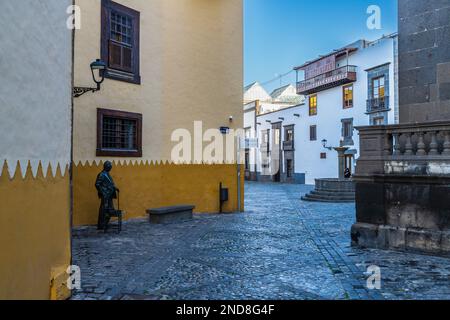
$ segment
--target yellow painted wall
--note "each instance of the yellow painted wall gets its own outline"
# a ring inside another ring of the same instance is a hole
[[[76,163],[98,159],[96,155],[96,108],[103,108],[143,113],[143,160],[171,160],[170,155],[173,144],[170,140],[173,129],[184,128],[193,131],[193,121],[203,121],[204,130],[226,126],[233,128],[242,128],[243,120],[242,104],[243,88],[243,16],[242,0],[117,0],[116,2],[140,11],[140,69],[142,84],[138,85],[107,79],[102,85],[102,90],[94,94],[89,93],[80,98],[75,99],[74,118],[74,159]],[[82,17],[82,28],[75,33],[75,86],[93,86],[89,65],[94,59],[100,58],[101,26],[100,16],[101,0],[76,0],[76,4],[81,7]],[[233,123],[229,123],[229,115],[234,117]]]
[[[20,165],[17,166],[15,176],[10,180],[6,165],[2,165],[3,169],[0,179],[0,242],[3,248],[0,252],[0,299],[49,299],[51,295],[51,283],[54,276],[58,279],[70,264],[70,197],[68,168],[63,177],[59,168],[55,177],[52,176],[50,166],[45,179],[40,165],[36,178],[33,178],[30,166],[24,179],[20,172]],[[57,291],[60,298],[67,298],[70,292],[61,286],[55,290],[52,298],[56,298]]]
[[[223,186],[230,189],[230,201],[224,205],[224,212],[236,211],[237,206],[237,194],[236,165],[185,165],[163,164],[152,164],[125,165],[115,164],[111,174],[117,186],[121,190],[120,197],[121,208],[126,212],[126,219],[146,216],[146,210],[150,208],[172,205],[191,204],[196,206],[195,212],[206,213],[214,213],[219,211],[219,183],[223,181]],[[97,224],[99,201],[94,185],[97,174],[102,170],[103,164],[80,164],[74,167],[74,226]],[[241,190],[241,209],[244,205],[244,176],[242,171]]]
[[[171,161],[171,151],[175,144],[171,142],[171,135],[174,130],[181,128],[189,130],[193,136],[194,121],[203,121],[203,130],[225,126],[235,129],[241,128],[243,121],[242,103],[243,89],[243,11],[242,0],[117,0],[117,2],[140,12],[140,72],[142,83],[138,85],[107,79],[102,85],[102,90],[94,94],[89,93],[74,100],[74,160],[75,164],[107,160],[140,162],[153,161]],[[128,218],[144,216],[146,209],[164,205],[195,204],[198,212],[218,212],[218,185],[221,180],[231,189],[230,201],[225,210],[237,212],[237,174],[236,165],[142,166],[130,164],[116,167],[112,173],[122,191],[122,203]],[[96,158],[97,108],[120,110],[143,114],[143,158]],[[75,86],[91,86],[92,81],[89,65],[93,60],[100,57],[101,29],[101,0],[76,0],[76,4],[81,7],[82,19],[82,29],[75,32]],[[74,169],[74,225],[95,224],[97,219],[98,201],[94,187],[95,178],[102,167],[77,165]],[[229,123],[230,115],[235,119]]]

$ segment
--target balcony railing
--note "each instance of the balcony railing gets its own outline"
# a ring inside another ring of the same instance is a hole
[[[348,65],[317,76],[297,83],[297,90],[298,94],[305,95],[314,93],[328,89],[337,86],[356,81],[356,66]]]
[[[294,149],[294,142],[291,140],[286,140],[288,141],[283,141],[283,150],[286,151],[293,151]]]
[[[371,113],[384,111],[389,110],[390,106],[389,105],[389,96],[385,96],[383,97],[375,98],[367,100],[367,113]]]
[[[450,121],[434,121],[436,122],[405,124],[382,126],[359,127],[360,141],[360,155],[357,166],[357,175],[363,176],[373,174],[401,174],[424,175],[436,174],[439,175],[450,175]]]

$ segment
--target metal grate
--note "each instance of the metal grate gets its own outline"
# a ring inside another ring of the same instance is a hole
[[[103,117],[102,138],[102,149],[127,150],[137,150],[137,120],[123,119],[119,118],[107,117]]]

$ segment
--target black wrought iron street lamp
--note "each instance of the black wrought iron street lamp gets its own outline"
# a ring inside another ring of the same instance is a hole
[[[94,87],[74,87],[73,91],[73,95],[75,98],[79,97],[88,92],[92,92],[93,93],[101,90],[101,85],[103,82],[105,78],[104,73],[105,68],[106,70],[106,63],[99,59],[95,60],[97,61],[92,62],[90,66],[92,74],[93,80],[96,84],[98,86]]]
[[[327,146],[328,142],[326,139],[323,139],[322,142],[322,144],[325,149],[331,150],[334,148],[332,147]]]

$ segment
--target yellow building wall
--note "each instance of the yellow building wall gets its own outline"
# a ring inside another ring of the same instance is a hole
[[[74,157],[75,163],[100,159],[96,157],[97,108],[113,109],[143,114],[143,160],[166,161],[170,161],[172,147],[171,134],[176,129],[185,128],[193,132],[194,121],[202,121],[204,130],[224,126],[234,129],[242,128],[243,120],[242,104],[243,96],[243,31],[242,0],[117,0],[117,2],[140,12],[140,71],[142,83],[137,85],[115,80],[106,79],[100,92],[93,94],[89,93],[74,100]],[[101,29],[101,0],[75,0],[76,4],[81,8],[82,28],[75,33],[75,86],[93,86],[93,81],[89,66],[92,61],[100,57]],[[229,122],[229,116],[233,116],[233,123]]]
[[[236,130],[242,127],[243,119],[242,105],[243,87],[243,15],[242,0],[117,0],[117,2],[140,12],[140,66],[141,84],[137,85],[115,80],[106,79],[100,92],[87,94],[74,100],[74,218],[74,225],[96,224],[99,203],[94,185],[96,176],[102,170],[100,165],[85,165],[107,160],[124,163],[114,167],[112,174],[121,192],[121,206],[127,213],[127,218],[144,216],[146,209],[165,205],[188,204],[196,205],[196,212],[219,212],[218,189],[221,180],[230,190],[230,200],[225,207],[225,211],[237,211],[237,165],[139,165],[135,163],[171,161],[171,152],[176,143],[171,142],[172,131],[182,128],[189,130],[193,136],[194,121],[203,121],[203,133],[208,129],[217,129],[224,125]],[[132,158],[96,157],[97,107],[143,114],[143,158]],[[100,57],[101,29],[101,0],[75,0],[82,12],[82,29],[75,32],[75,86],[92,86],[92,80],[89,65],[93,60]],[[228,121],[231,115],[234,122]]]
[[[238,207],[237,184],[236,175],[237,165],[185,165],[163,164],[146,164],[126,165],[114,164],[112,176],[117,186],[120,190],[120,207],[126,212],[125,219],[144,217],[147,209],[164,206],[174,205],[191,204],[196,206],[194,212],[207,213],[214,213],[219,211],[219,183],[223,182],[223,187],[229,188],[229,201],[223,205],[223,212],[234,212]],[[74,183],[74,226],[97,224],[99,201],[94,185],[97,174],[103,169],[103,163],[95,163],[91,165],[86,163],[75,166],[73,171]],[[241,209],[244,210],[244,191],[242,187],[241,198]],[[241,186],[244,185],[243,172],[241,172]]]
[[[70,264],[70,205],[69,174],[66,167],[64,176],[59,168],[55,177],[52,176],[50,166],[45,179],[40,165],[35,179],[33,176],[29,165],[26,175],[23,179],[18,164],[14,177],[10,179],[5,162],[1,165],[3,169],[0,178],[0,242],[4,246],[0,253],[0,299],[62,299],[70,297],[70,292],[65,285],[66,276],[65,271]]]

